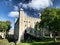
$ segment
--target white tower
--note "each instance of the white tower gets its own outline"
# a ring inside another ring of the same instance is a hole
[[[19,13],[19,33],[18,42],[22,42],[20,41],[24,39],[23,32],[24,34],[24,11],[22,7],[22,2],[21,5]]]

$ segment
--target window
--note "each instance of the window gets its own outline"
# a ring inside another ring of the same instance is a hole
[[[23,21],[27,23],[29,22],[27,21]]]
[[[30,24],[30,21],[29,22]]]
[[[25,27],[27,26],[26,24]]]
[[[25,22],[25,21],[24,20],[24,22]]]

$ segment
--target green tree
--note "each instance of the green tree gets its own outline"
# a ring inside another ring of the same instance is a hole
[[[39,22],[36,22],[34,29],[35,27],[35,30],[39,30]]]
[[[9,21],[7,21],[5,22],[7,27],[6,32],[6,39],[8,37],[8,33],[11,27],[11,22]]]
[[[58,8],[46,8],[42,11],[41,15],[42,13],[41,18],[41,19],[40,23],[35,25],[35,27],[36,29],[39,24],[39,27],[37,28],[41,29],[42,28],[43,29],[44,28],[48,30],[53,33],[54,44],[56,41],[56,32],[60,32],[60,9]]]
[[[52,32],[53,32],[54,38],[54,42],[56,42],[56,32],[59,32],[60,30],[60,9],[58,8],[46,8],[42,11],[41,20],[42,22],[43,20],[43,24],[44,26],[43,27]],[[42,24],[41,25],[42,27]]]
[[[7,25],[4,23],[6,22],[0,21],[0,29],[1,31],[5,31],[7,29]]]
[[[11,22],[9,21],[7,21],[5,22],[7,26],[8,26],[7,31],[9,31],[11,27]]]
[[[9,21],[0,21],[0,31],[1,31],[5,33],[5,35],[7,35],[9,30],[10,30],[11,26],[11,22]]]

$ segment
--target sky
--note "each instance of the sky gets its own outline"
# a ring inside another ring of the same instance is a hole
[[[60,8],[60,0],[0,0],[0,19],[2,21],[10,20],[11,21],[11,29],[14,29],[14,23],[16,18],[18,17],[19,13],[18,11],[20,10],[21,7],[24,9],[25,15],[27,15],[27,16],[36,17],[37,18],[40,12],[41,12],[43,9],[47,7],[51,7],[51,8]],[[22,4],[21,3],[22,3]],[[22,5],[22,6],[21,6]],[[28,15],[27,14],[28,14]]]

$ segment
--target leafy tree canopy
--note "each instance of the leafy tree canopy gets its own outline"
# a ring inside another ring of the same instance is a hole
[[[41,20],[38,24],[38,21],[35,26],[36,31],[37,29],[38,28],[45,28],[49,30],[50,31],[60,31],[60,9],[58,8],[46,8],[41,12],[42,16],[41,14]]]
[[[9,31],[9,30],[11,27],[11,22],[9,21],[0,21],[0,31]]]
[[[45,8],[42,12],[41,18],[41,22],[43,23],[43,27],[44,27],[50,30],[51,31],[60,31],[60,9],[58,8]],[[42,23],[41,25],[42,27]]]

